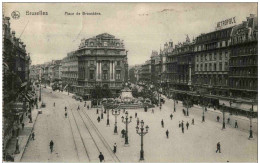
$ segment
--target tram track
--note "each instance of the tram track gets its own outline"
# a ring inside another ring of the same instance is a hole
[[[95,125],[91,119],[88,115],[83,109],[82,112],[85,117],[86,117],[89,123],[96,133],[98,137],[101,141],[104,146],[109,154],[113,160],[113,162],[120,162],[119,158],[115,155],[105,139]],[[101,152],[100,147],[99,148],[94,138],[93,136],[93,141],[95,141],[95,143],[99,151],[100,152]]]

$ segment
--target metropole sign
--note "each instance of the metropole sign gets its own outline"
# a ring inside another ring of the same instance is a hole
[[[230,18],[217,22],[216,30],[224,29],[232,26],[236,25],[237,21],[236,22],[236,17],[231,17],[233,18]]]

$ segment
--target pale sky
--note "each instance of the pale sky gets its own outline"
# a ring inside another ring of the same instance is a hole
[[[152,50],[159,50],[162,46],[172,38],[174,45],[185,40],[187,33],[191,39],[199,34],[214,31],[217,23],[218,22],[235,16],[238,24],[244,21],[249,14],[257,14],[257,3],[18,3],[4,3],[3,8],[4,16],[11,17],[12,11],[16,10],[20,12],[20,19],[10,19],[11,23],[11,29],[16,31],[16,37],[19,37],[24,29],[21,39],[26,45],[27,52],[31,54],[32,64],[40,64],[49,61],[63,58],[69,52],[77,49],[82,38],[88,38],[105,32],[113,35],[117,38],[124,40],[126,50],[128,50],[128,61],[129,65],[141,64],[150,58]],[[48,12],[48,16],[33,15],[26,15],[26,11],[35,12],[41,11]],[[95,16],[91,15],[79,16],[75,12],[96,12],[102,14]],[[74,16],[66,16],[65,12],[75,13]]]

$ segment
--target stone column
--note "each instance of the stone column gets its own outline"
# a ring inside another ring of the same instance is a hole
[[[191,85],[191,63],[189,63],[189,68],[188,66],[189,72],[188,86],[189,85]]]

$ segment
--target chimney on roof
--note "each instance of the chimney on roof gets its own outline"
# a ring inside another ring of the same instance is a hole
[[[173,41],[171,39],[169,42],[169,46],[172,47],[173,47]]]

